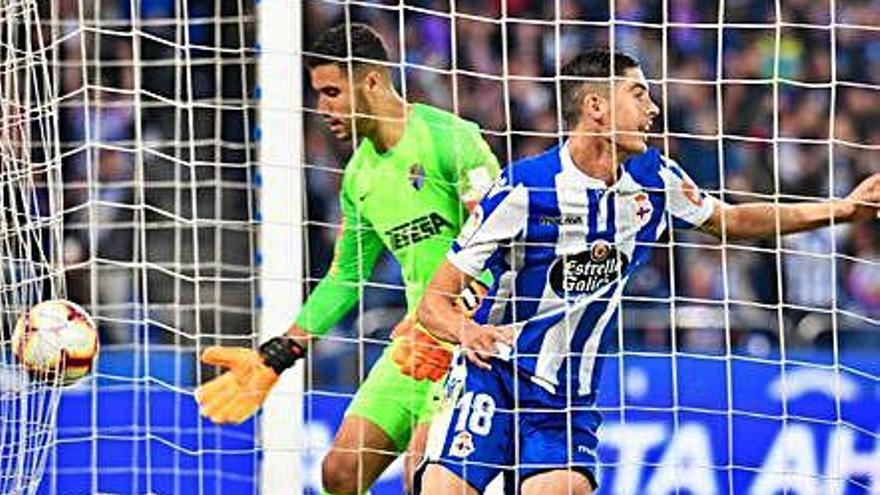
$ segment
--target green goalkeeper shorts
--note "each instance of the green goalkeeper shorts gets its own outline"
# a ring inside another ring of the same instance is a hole
[[[346,412],[346,416],[353,415],[365,418],[380,427],[395,443],[399,452],[404,452],[407,448],[415,425],[430,421],[442,397],[442,382],[434,382],[427,380],[418,381],[402,373],[391,357],[389,345],[372,368],[353,399]]]

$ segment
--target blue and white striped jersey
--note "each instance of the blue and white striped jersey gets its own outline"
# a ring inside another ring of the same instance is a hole
[[[700,192],[679,166],[653,149],[627,160],[621,167],[619,180],[610,187],[577,169],[566,146],[554,147],[535,157],[522,160],[507,167],[468,220],[447,256],[451,263],[475,278],[486,268],[494,274],[494,284],[475,316],[477,322],[513,326],[517,336],[512,356],[520,372],[553,394],[578,396],[578,402],[594,402],[594,381],[599,373],[605,345],[615,335],[621,293],[630,275],[650,258],[650,250],[671,222],[680,227],[701,226],[710,216],[717,200]]]

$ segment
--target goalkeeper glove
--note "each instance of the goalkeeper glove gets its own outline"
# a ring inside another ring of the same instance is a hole
[[[202,354],[201,361],[206,364],[221,366],[229,370],[220,376],[197,388],[194,394],[202,415],[206,416],[218,424],[238,424],[252,416],[259,408],[283,371],[305,356],[305,348],[289,337],[280,336],[271,339],[260,346],[259,351],[238,347],[226,347],[214,346],[209,348]]]
[[[426,329],[411,316],[406,318],[397,325],[392,333],[393,340],[391,354],[392,359],[401,369],[403,373],[417,380],[423,380],[440,381],[444,376],[452,360],[452,346],[448,343],[442,342],[429,333]]]
[[[400,366],[403,373],[418,380],[428,379],[434,381],[440,381],[446,373],[451,363],[453,346],[436,338],[423,326],[411,316],[406,318],[396,326],[391,336],[393,340],[391,353],[393,361]],[[454,303],[468,318],[472,317],[488,290],[482,282],[474,280],[465,288]]]

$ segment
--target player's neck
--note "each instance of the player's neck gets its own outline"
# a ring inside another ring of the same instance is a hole
[[[617,170],[619,161],[615,159],[613,149],[609,140],[600,137],[580,135],[573,135],[568,142],[568,146],[572,161],[576,167],[588,176],[601,180],[610,186],[617,181]]]
[[[371,132],[367,135],[378,152],[384,153],[393,148],[400,141],[403,136],[411,109],[396,93],[392,94],[374,104],[371,113],[376,116],[373,120]]]

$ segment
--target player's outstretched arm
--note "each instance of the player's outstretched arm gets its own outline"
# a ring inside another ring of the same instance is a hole
[[[700,229],[720,238],[723,226],[727,238],[738,239],[763,237],[793,233],[828,226],[832,219],[837,223],[860,221],[875,218],[880,210],[880,173],[876,173],[863,181],[846,198],[820,203],[793,203],[789,204],[755,203],[736,205],[717,204],[712,215]]]
[[[513,345],[513,337],[511,328],[477,324],[455,305],[455,298],[474,279],[447,260],[438,269],[423,296],[417,311],[418,320],[424,327],[429,328],[435,337],[448,342],[461,345],[469,359],[480,367],[489,368],[489,358],[498,352],[497,344]]]

